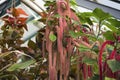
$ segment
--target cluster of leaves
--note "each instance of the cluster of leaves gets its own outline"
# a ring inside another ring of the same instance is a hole
[[[8,11],[8,14],[10,14],[3,17],[2,18],[2,19],[4,22],[3,26],[1,26],[0,44],[0,64],[1,62],[0,69],[0,80],[29,80],[40,79],[44,79],[47,75],[47,69],[46,62],[42,54],[41,55],[41,50],[40,46],[37,45],[40,43],[36,43],[30,40],[28,42],[28,47],[21,46],[25,43],[23,42],[25,41],[21,40],[23,38],[24,30],[28,31],[27,30],[26,21],[28,17],[28,15],[20,8],[13,8]],[[46,55],[45,57],[47,57]],[[44,63],[43,61],[44,59]]]
[[[92,52],[93,53],[97,54],[98,58],[96,61],[98,62],[98,64],[94,64],[94,62],[91,64],[95,66],[100,65],[96,68],[98,69],[94,71],[95,73],[95,77],[97,75],[99,75],[98,79],[103,80],[105,78],[107,80],[107,77],[111,78],[112,80],[113,78],[119,80],[119,70],[120,70],[118,66],[119,66],[120,63],[119,58],[120,60],[119,55],[119,39],[120,33],[119,35],[120,31],[119,32],[120,28],[120,21],[112,16],[108,13],[105,12],[100,9],[96,8],[93,12],[90,12],[78,13],[78,15],[81,20],[82,26],[91,32],[89,33],[91,34],[86,34],[86,35],[88,38],[90,42],[90,44],[96,42],[94,46],[93,45],[91,49],[90,49]],[[94,60],[88,60],[84,63],[88,63]],[[85,49],[84,51],[86,50],[87,52],[88,48],[84,48],[81,50]],[[91,80],[97,80],[95,79],[97,78],[93,79],[94,77],[94,75],[92,79],[91,77]],[[105,45],[109,44],[108,45],[108,46]],[[98,71],[99,70],[99,72],[95,72]],[[84,57],[83,60],[84,62]]]

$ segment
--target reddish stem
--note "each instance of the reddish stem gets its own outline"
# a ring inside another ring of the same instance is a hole
[[[109,59],[111,59],[115,58],[116,51],[116,47],[112,52],[109,57]]]
[[[92,66],[88,65],[88,76],[91,77],[92,77]]]
[[[88,74],[87,69],[87,65],[85,64],[83,64],[83,72],[84,80],[87,80],[88,75],[87,72]]]
[[[109,77],[114,78],[114,73],[111,73],[113,72],[109,69],[111,68],[108,68],[107,61],[109,59],[114,59],[115,57],[116,51],[115,47],[114,49],[111,53],[106,61],[105,61],[104,65],[103,69],[104,67],[103,73],[104,73]]]
[[[102,54],[107,44],[112,44],[114,42],[110,41],[105,41],[102,45],[100,51],[98,60],[99,59],[98,61],[99,65],[100,78],[100,80],[103,80],[102,67]]]

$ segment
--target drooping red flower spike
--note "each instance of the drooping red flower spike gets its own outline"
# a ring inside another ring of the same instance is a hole
[[[100,49],[99,58],[98,57],[99,68],[100,80],[103,80],[103,74],[102,71],[103,73],[102,66],[102,55],[105,48],[107,44],[111,44],[110,45],[114,43],[111,41],[105,41],[102,45]]]

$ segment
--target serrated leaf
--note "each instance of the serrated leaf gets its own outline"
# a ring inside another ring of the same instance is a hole
[[[10,66],[7,70],[8,71],[16,71],[14,70],[24,69],[28,67],[32,64],[35,63],[35,60],[30,60],[20,63],[16,63]]]
[[[93,24],[90,18],[92,17],[90,16],[93,16],[92,12],[85,12],[81,13],[78,13],[78,17],[80,18],[82,24],[83,23],[87,23],[91,25]]]
[[[101,21],[106,19],[112,16],[110,14],[103,11],[102,9],[97,8],[95,9],[94,9],[93,13],[98,20]]]
[[[86,20],[89,25],[93,25],[93,23],[90,18],[86,18]]]
[[[117,32],[118,30],[116,27],[107,22],[104,22],[103,25],[104,25],[114,32]]]
[[[110,68],[112,71],[113,72],[115,72],[120,71],[120,62],[115,60],[116,59],[111,59],[113,60],[108,60],[107,63]]]
[[[87,64],[88,65],[93,65],[97,62],[95,61],[97,60],[93,59],[87,57],[84,57],[82,60],[82,62]]]
[[[87,47],[81,44],[80,43],[80,47],[78,48],[80,52],[83,52],[90,51],[90,48]]]
[[[106,39],[107,40],[113,40],[114,42],[115,38],[113,34],[114,34],[114,33],[110,31],[108,31],[103,34],[103,35]]]
[[[71,31],[69,31],[71,37],[76,38],[80,36],[83,36],[85,34],[81,31],[77,32]]]
[[[108,19],[107,21],[112,25],[116,27],[120,27],[120,20],[114,19]]]
[[[49,38],[52,42],[56,41],[56,36],[52,33],[50,33]]]

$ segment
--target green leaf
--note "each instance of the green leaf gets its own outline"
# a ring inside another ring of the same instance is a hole
[[[80,36],[83,36],[85,34],[81,31],[77,32],[71,31],[69,31],[71,37],[76,38]]]
[[[10,54],[12,53],[10,52],[6,52],[4,53],[0,53],[0,58],[3,58],[9,55]]]
[[[105,80],[115,80],[117,79],[106,77],[105,76]]]
[[[79,51],[82,52],[91,51],[90,48],[87,47],[81,44],[80,43]]]
[[[56,36],[52,33],[50,33],[49,38],[52,42],[56,41]]]
[[[97,39],[97,37],[93,35],[89,35],[88,33],[88,37],[90,41],[91,40],[95,42]]]
[[[58,14],[56,14],[52,17],[58,18],[62,17]]]
[[[48,6],[55,5],[55,0],[44,0],[42,1],[46,1],[45,2],[44,6]]]
[[[7,70],[8,71],[13,71],[21,69],[24,69],[28,67],[32,64],[36,62],[35,60],[30,60],[20,63],[16,63],[10,66]]]
[[[76,25],[79,25],[80,23],[80,22],[72,19],[72,23]]]
[[[97,60],[93,59],[87,57],[84,57],[82,60],[82,62],[87,64],[88,65],[93,65],[97,62],[95,61]]]
[[[93,16],[92,12],[85,12],[83,13],[79,13],[77,14],[81,21],[81,23],[88,23],[89,25],[93,25],[93,24],[90,18],[92,17],[90,16]]]
[[[85,24],[83,24],[82,27],[87,28],[89,28],[90,29],[89,25]]]
[[[93,23],[90,18],[87,18],[85,19],[89,25],[93,25]]]
[[[112,25],[116,27],[119,27],[120,29],[120,20],[114,19],[116,18],[112,19],[114,18],[106,20]]]
[[[92,12],[82,12],[84,13],[79,13],[78,16],[87,17],[88,18],[94,15],[93,14]]]
[[[77,6],[76,0],[70,0],[70,5],[73,6]]]
[[[111,23],[105,22],[102,24],[104,25],[114,32],[117,32],[118,30],[115,26],[110,24]]]
[[[8,74],[6,75],[0,75],[0,80],[4,80],[2,79],[5,78],[7,79],[7,77],[10,77],[10,80],[14,79],[13,78],[13,76],[15,80],[19,80],[17,76],[13,74]]]
[[[96,45],[94,45],[91,50],[98,54],[99,52],[99,47]]]
[[[120,71],[120,62],[115,60],[116,59],[111,59],[113,60],[108,60],[107,63],[110,68],[112,71],[113,72]]]
[[[87,80],[99,80],[99,75],[97,74],[93,74],[95,75],[91,78]]]
[[[103,35],[106,39],[107,40],[115,40],[115,36],[113,35],[114,33],[110,31],[108,31],[103,34]]]
[[[81,57],[79,55],[75,55],[71,57],[71,65],[76,64],[80,62],[83,62],[81,61],[75,61]]]
[[[102,9],[96,8],[93,12],[94,16],[100,21],[104,20],[111,17],[111,15],[110,14],[103,11]]]

